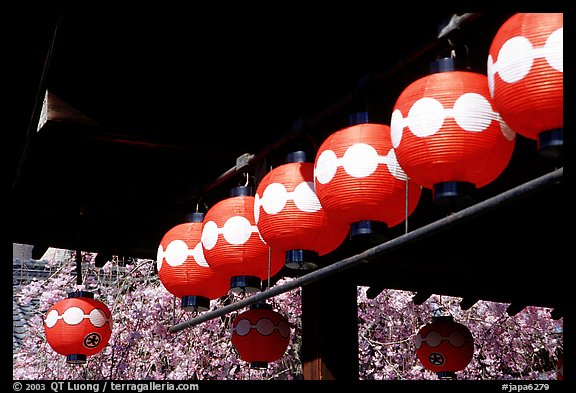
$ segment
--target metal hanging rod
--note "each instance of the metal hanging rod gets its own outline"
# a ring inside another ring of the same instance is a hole
[[[512,202],[544,188],[561,182],[563,175],[563,167],[518,186],[431,223],[359,253],[309,273],[283,284],[272,287],[241,300],[213,311],[207,312],[197,317],[170,327],[169,332],[173,333],[225,315],[229,313],[284,293],[363,263],[367,263],[371,259],[441,231],[448,229],[452,226],[465,221],[496,208],[505,203]]]

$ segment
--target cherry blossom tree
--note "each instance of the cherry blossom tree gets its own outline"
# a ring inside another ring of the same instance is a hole
[[[175,333],[169,333],[168,328],[195,315],[180,308],[179,301],[164,288],[154,270],[155,262],[150,260],[110,261],[102,268],[96,268],[92,262],[94,254],[83,254],[83,284],[77,286],[74,257],[62,263],[48,279],[31,282],[15,290],[14,299],[24,305],[38,298],[38,307],[28,321],[30,328],[19,349],[13,352],[13,379],[147,380],[203,380],[302,379],[301,344],[301,313],[300,288],[269,299],[274,309],[287,317],[293,328],[290,344],[284,356],[261,371],[250,369],[249,364],[240,359],[230,340],[231,323],[239,311]],[[359,353],[360,379],[436,379],[435,374],[423,368],[416,357],[413,336],[434,314],[448,313],[471,330],[475,340],[475,357],[466,369],[458,373],[459,379],[556,379],[554,370],[558,357],[562,352],[562,320],[553,320],[546,308],[528,307],[514,316],[507,316],[505,304],[481,301],[466,311],[460,310],[458,298],[434,295],[421,305],[415,305],[412,300],[413,293],[387,289],[374,299],[368,299],[365,294],[366,288],[358,287]],[[112,335],[106,349],[89,357],[84,365],[68,365],[64,356],[57,354],[46,341],[43,326],[44,313],[55,303],[65,298],[67,292],[80,289],[90,291],[110,308],[113,318]],[[211,309],[219,308],[242,297],[232,294],[211,302]]]

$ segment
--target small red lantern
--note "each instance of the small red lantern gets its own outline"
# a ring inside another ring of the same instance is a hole
[[[157,256],[157,267],[159,279],[169,292],[181,299],[181,305],[184,310],[191,311],[206,311],[209,307],[210,301],[226,295],[229,289],[229,277],[223,276],[211,269],[204,256],[201,240],[204,213],[191,213],[190,218],[191,222],[176,225],[165,234],[160,243]]]
[[[563,143],[563,13],[518,13],[509,18],[500,28],[492,41],[487,62],[487,70],[489,86],[495,107],[506,123],[519,134],[533,140],[537,140],[539,152],[544,156],[555,157],[559,156]]]
[[[284,316],[277,312],[273,311],[270,305],[263,303],[258,303],[251,306],[250,310],[244,312],[236,316],[233,323],[231,340],[241,359],[250,363],[251,368],[267,368],[268,364],[278,360],[283,356],[290,342],[291,329],[288,321]]]
[[[254,210],[254,204],[255,198],[252,194],[251,187],[240,186],[233,189],[230,197],[217,203],[208,210],[205,216],[201,238],[202,245],[207,263],[215,271],[230,278],[230,289],[234,292],[253,292],[261,290],[261,281],[278,273],[284,265],[283,251],[269,248],[262,238],[255,223]]]
[[[557,380],[563,380],[563,357],[564,356],[560,355],[557,362],[555,370]]]
[[[406,220],[406,215],[414,211],[421,195],[421,186],[408,179],[398,163],[390,138],[390,130],[387,125],[368,122],[367,114],[362,113],[364,117],[357,115],[353,125],[335,132],[322,143],[317,153],[314,172],[316,192],[321,203],[328,215],[351,226],[351,236],[370,234],[378,222],[388,229]]]
[[[468,71],[458,71],[453,59],[440,59],[432,64],[444,72],[437,72],[426,76],[412,83],[401,93],[394,107],[391,119],[391,138],[399,164],[410,178],[424,187],[433,190],[434,202],[441,205],[460,204],[467,202],[472,191],[494,181],[503,171],[511,159],[515,142],[515,133],[501,120],[499,115],[495,110],[489,93],[486,75]]]
[[[67,364],[82,364],[86,362],[86,357],[102,351],[106,346],[110,338],[112,321],[110,311],[104,303],[94,299],[92,293],[84,291],[70,292],[67,298],[56,303],[48,310],[44,322],[44,328],[47,340],[50,345],[57,353],[67,356]]]
[[[317,258],[335,250],[345,239],[348,233],[348,226],[342,223],[329,218],[322,207],[314,189],[314,163],[305,162],[305,154],[302,150],[288,155],[288,163],[279,166],[270,171],[261,181],[256,192],[254,212],[258,229],[263,238],[270,247],[286,251],[286,266],[298,269],[312,269],[317,267],[316,262]]]
[[[455,322],[451,316],[442,316],[433,318],[432,322],[422,327],[415,337],[415,344],[417,357],[426,369],[436,372],[440,379],[455,379],[455,372],[465,369],[472,359],[474,351],[474,342],[471,334],[467,327],[459,323]]]

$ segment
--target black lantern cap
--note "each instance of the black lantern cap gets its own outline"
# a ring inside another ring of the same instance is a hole
[[[556,159],[561,157],[563,152],[563,128],[559,128],[541,132],[538,136],[537,142],[537,146],[538,152],[541,156],[548,158]]]
[[[360,111],[350,114],[348,117],[348,125],[351,126],[362,124],[370,123],[371,121],[369,114],[367,111]]]
[[[260,361],[250,362],[250,368],[255,369],[260,369],[262,370],[267,369],[269,363]]]
[[[181,298],[181,306],[183,310],[190,311],[205,311],[209,309],[210,303],[210,299],[202,296],[185,296]]]
[[[249,293],[255,293],[261,290],[262,283],[261,279],[255,276],[234,276],[230,278],[230,284],[231,282],[230,288],[231,292],[236,293],[240,293],[244,292]]]
[[[361,221],[355,222],[350,225],[349,238],[353,247],[358,250],[366,249],[382,243],[388,240],[386,234],[388,230],[388,225],[383,222],[372,220],[365,220]]]
[[[436,316],[432,317],[432,322],[435,323],[440,323],[453,322],[454,320],[452,316],[450,315],[439,315],[441,316]]]
[[[437,205],[447,207],[454,207],[458,208],[472,205],[474,203],[474,199],[472,196],[476,189],[475,185],[471,183],[462,181],[450,181],[446,182],[438,183],[433,186],[433,200]]]
[[[74,292],[70,292],[67,294],[68,298],[80,298],[84,297],[87,298],[94,299],[94,295],[92,292],[86,291],[72,291]]]
[[[67,355],[67,363],[70,364],[85,364],[86,362],[86,355],[82,354],[71,354]]]
[[[286,163],[309,162],[307,160],[307,155],[305,151],[303,150],[298,150],[287,154],[286,159]]]
[[[429,68],[430,74],[438,73],[442,72],[461,71],[467,71],[468,69],[467,64],[463,57],[443,57],[435,60],[431,62]]]
[[[202,222],[205,216],[205,213],[199,212],[192,212],[194,213],[187,214],[185,217],[186,222],[196,223],[201,222]]]
[[[311,270],[317,268],[317,262],[319,258],[319,254],[317,252],[308,250],[296,249],[298,250],[292,250],[286,251],[285,260],[285,266],[291,269],[306,270]]]
[[[255,309],[263,309],[272,310],[273,306],[269,304],[264,301],[260,301],[262,302],[259,302],[251,304],[249,308],[250,310]]]
[[[230,194],[231,197],[246,196],[253,196],[253,187],[249,186],[238,186],[231,189]]]
[[[456,380],[456,373],[453,371],[438,371],[437,374],[438,378],[444,380]]]

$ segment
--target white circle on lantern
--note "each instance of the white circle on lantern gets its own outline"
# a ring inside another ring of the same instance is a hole
[[[278,330],[280,335],[284,338],[286,338],[290,336],[290,327],[289,323],[285,320],[281,320],[278,325]]]
[[[78,307],[70,307],[64,312],[62,316],[64,321],[65,322],[70,325],[76,325],[80,323],[84,318],[84,314],[83,310]]]
[[[213,221],[209,221],[204,224],[201,235],[201,241],[204,248],[210,250],[216,245],[218,238],[218,228],[217,224]]]
[[[550,66],[560,72],[563,72],[563,26],[552,33],[547,39],[544,47],[544,51],[546,60]]]
[[[257,224],[259,220],[260,208],[262,206],[260,197],[258,193],[256,193],[254,197],[254,211],[255,223]]]
[[[378,164],[378,152],[370,145],[362,143],[356,143],[347,149],[342,159],[342,163],[345,171],[351,176],[357,178],[367,177],[376,171]]]
[[[421,347],[422,343],[422,338],[421,334],[418,333],[415,337],[414,340],[414,344],[417,350],[418,349]]]
[[[404,120],[401,110],[397,109],[393,111],[391,118],[390,131],[391,140],[394,148],[396,148],[400,145],[402,137],[404,125]]]
[[[59,316],[57,311],[53,309],[47,315],[45,319],[45,323],[48,328],[52,328],[55,325],[59,318],[57,317]]]
[[[455,101],[453,109],[453,116],[457,124],[466,131],[475,132],[481,132],[487,129],[492,121],[494,116],[494,113],[490,104],[485,97],[476,93],[466,93],[462,95]]]
[[[160,270],[162,266],[163,252],[164,252],[163,249],[162,245],[159,245],[157,252],[157,271],[161,271]]]
[[[516,132],[512,129],[500,118],[499,117],[498,122],[499,122],[500,130],[506,140],[511,141],[515,139]]]
[[[268,318],[262,318],[258,320],[256,324],[256,328],[258,333],[264,336],[268,336],[272,334],[274,332],[275,328],[273,321]]]
[[[186,260],[188,256],[188,246],[183,240],[177,239],[170,242],[166,249],[164,256],[167,262],[170,266],[175,267],[182,265]]]
[[[314,182],[302,182],[294,189],[293,194],[293,199],[296,206],[302,211],[312,213],[320,210],[321,206],[320,202],[314,190]]]
[[[394,149],[392,147],[386,156],[385,162],[389,172],[395,178],[402,181],[406,181],[407,177],[405,173],[399,164],[396,157]]]
[[[266,188],[263,193],[262,198],[260,202],[265,212],[269,214],[276,214],[282,210],[286,204],[288,198],[287,191],[284,185],[280,183],[270,183]]]
[[[209,265],[206,260],[203,251],[202,245],[199,241],[199,244],[198,242],[194,248],[193,247],[192,255],[194,259],[199,266],[209,268]]]
[[[247,218],[240,216],[235,216],[228,219],[225,223],[223,229],[223,235],[226,240],[231,244],[237,245],[246,243],[250,237],[252,233],[252,226]]]
[[[96,327],[100,327],[104,326],[108,319],[105,314],[103,310],[95,308],[90,312],[89,317],[90,322]]]
[[[487,65],[487,73],[488,85],[491,97],[493,98],[494,96],[494,75],[496,71],[496,68],[493,59],[491,55],[488,56]]]
[[[418,100],[413,104],[408,113],[407,122],[409,128],[414,135],[420,137],[424,137],[433,135],[441,129],[445,119],[445,112],[443,106],[438,100],[429,97],[425,97]]]
[[[499,51],[498,56],[497,70],[502,80],[508,83],[514,83],[524,78],[529,72],[532,66],[534,57],[532,45],[528,39],[522,36],[517,36],[506,41]]]
[[[324,150],[319,156],[316,163],[316,167],[314,169],[314,175],[320,184],[326,184],[332,180],[336,173],[338,165],[337,161],[338,161],[336,154],[331,150]]]

